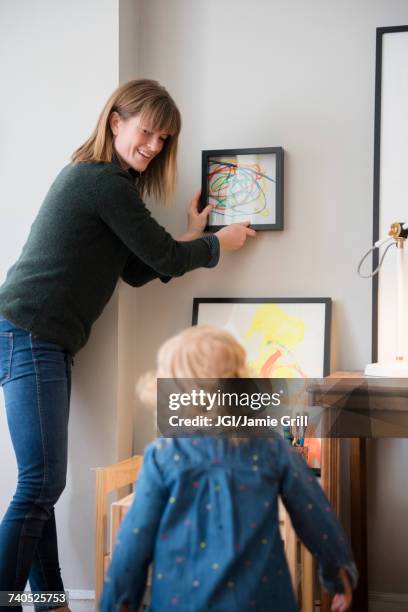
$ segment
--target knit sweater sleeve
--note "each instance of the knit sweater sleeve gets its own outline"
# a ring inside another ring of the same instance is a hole
[[[98,177],[96,185],[96,208],[99,216],[128,248],[135,255],[145,264],[153,269],[160,276],[180,276],[186,272],[207,265],[210,261],[212,256],[209,247],[203,239],[198,239],[184,242],[176,241],[160,224],[155,221],[141,199],[127,172],[118,168],[110,167],[109,172],[101,173]]]
[[[139,287],[155,279],[159,278],[164,283],[168,283],[172,278],[168,276],[161,276],[154,270],[133,254],[130,254],[121,275],[122,280],[133,287]]]

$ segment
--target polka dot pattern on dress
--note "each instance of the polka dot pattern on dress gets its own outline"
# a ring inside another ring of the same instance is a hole
[[[225,453],[224,445],[203,438],[168,442],[160,439],[153,448],[153,459],[165,486],[156,486],[159,481],[142,481],[136,498],[144,512],[134,514],[133,524],[128,525],[126,542],[133,542],[133,548],[144,555],[143,547],[137,545],[151,534],[152,524],[149,519],[156,506],[169,519],[157,535],[157,554],[153,575],[156,592],[163,594],[163,609],[178,611],[188,603],[192,608],[206,599],[208,586],[221,580],[225,588],[219,598],[222,603],[238,600],[240,609],[269,609],[268,598],[275,586],[280,595],[276,604],[282,610],[290,609],[285,591],[290,588],[290,576],[282,556],[280,561],[275,548],[277,539],[269,529],[271,522],[279,523],[278,508],[278,491],[287,491],[283,496],[303,522],[314,520],[312,544],[328,558],[334,548],[344,550],[342,532],[336,531],[334,510],[317,489],[315,476],[309,471],[304,471],[300,462],[285,451],[281,466],[279,453],[283,455],[282,444],[274,441],[276,452],[257,441],[241,454],[241,450]],[[121,601],[118,591],[107,584],[106,591],[112,591],[108,609],[115,610],[116,601]],[[273,479],[264,466],[265,447],[268,455],[277,464],[272,467]],[[284,482],[279,480],[282,466],[287,466]],[[115,583],[117,577],[113,572],[105,581]],[[238,523],[238,530],[231,518],[231,507]],[[258,589],[252,590],[251,585],[255,575]],[[122,552],[126,540],[122,537]],[[121,569],[126,572],[126,562]],[[269,552],[273,561],[269,563]]]

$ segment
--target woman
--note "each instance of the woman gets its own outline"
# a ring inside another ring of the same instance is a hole
[[[8,423],[18,465],[17,490],[0,526],[0,591],[23,591],[29,578],[31,591],[63,591],[58,559],[54,506],[65,486],[67,462],[67,434],[70,393],[70,371],[72,356],[86,344],[92,326],[111,296],[119,278],[135,287],[159,277],[163,282],[199,267],[214,267],[218,262],[220,250],[238,250],[254,232],[245,223],[228,226],[213,235],[201,237],[211,207],[198,211],[198,193],[191,202],[187,234],[175,241],[151,216],[141,198],[149,194],[166,199],[174,191],[177,143],[181,125],[179,110],[166,90],[155,81],[137,80],[125,84],[116,90],[105,105],[93,134],[73,155],[71,163],[62,170],[49,190],[18,261],[10,270],[0,292],[0,382],[3,386]],[[54,601],[36,608],[40,610],[63,608],[65,604]]]

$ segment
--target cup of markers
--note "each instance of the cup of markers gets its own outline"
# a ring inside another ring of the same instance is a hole
[[[305,436],[305,431],[301,431],[300,428],[294,427],[286,426],[282,429],[284,429],[284,436],[290,443],[295,450],[304,458],[307,463],[308,460],[308,447],[304,446]]]

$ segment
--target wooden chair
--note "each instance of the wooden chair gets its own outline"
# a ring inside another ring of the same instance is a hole
[[[128,459],[112,465],[102,468],[96,468],[96,530],[95,534],[96,544],[95,585],[95,608],[97,609],[103,585],[105,571],[110,560],[112,551],[108,549],[108,536],[107,531],[108,519],[108,497],[111,492],[118,491],[132,484],[136,481],[142,465],[143,457],[138,454]]]

